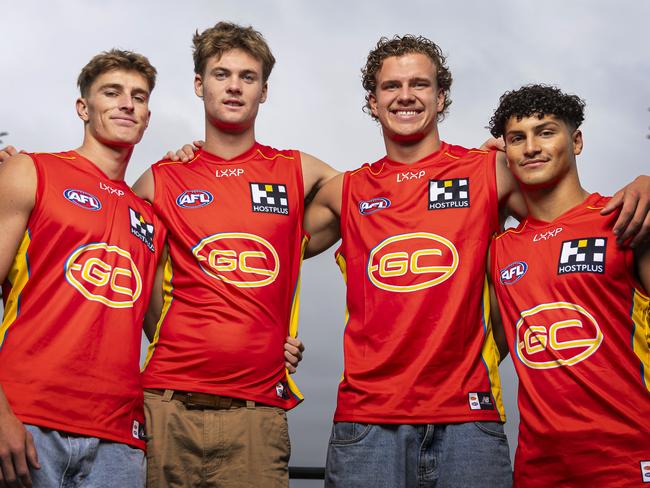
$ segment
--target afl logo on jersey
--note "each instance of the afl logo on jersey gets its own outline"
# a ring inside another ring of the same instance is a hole
[[[87,192],[81,190],[71,189],[66,189],[64,192],[64,196],[67,200],[76,205],[87,210],[96,211],[100,210],[102,207],[100,200],[95,196]]]
[[[391,203],[389,199],[383,197],[379,197],[364,201],[359,201],[359,211],[362,215],[366,215],[371,214],[380,210],[390,207]]]
[[[368,260],[367,273],[369,280],[376,286],[384,290],[398,292],[411,292],[435,286],[449,279],[459,266],[459,255],[453,243],[444,237],[434,234],[423,232],[418,232],[393,236],[383,241],[371,250]]]
[[[88,300],[98,302],[112,308],[131,308],[138,299],[142,290],[142,281],[141,276],[129,252],[106,243],[94,243],[80,247],[71,254],[65,264],[65,279]]]
[[[521,279],[525,274],[527,272],[528,266],[525,262],[519,261],[510,264],[504,268],[500,270],[500,280],[502,284],[506,285],[510,285],[515,283]]]
[[[208,205],[213,201],[213,197],[211,193],[207,191],[201,190],[187,190],[182,193],[178,196],[176,200],[176,204],[180,207],[185,208],[197,208],[202,207]]]
[[[603,334],[595,318],[585,309],[579,305],[567,302],[554,302],[542,304],[522,312],[516,326],[516,352],[519,360],[527,366],[534,369],[547,369],[565,366],[572,366],[586,359],[596,352],[603,340]]]
[[[209,236],[201,241],[191,250],[203,272],[215,279],[240,287],[261,287],[270,284],[277,278],[280,268],[279,256],[273,246],[265,239],[257,235],[245,233],[222,233]]]

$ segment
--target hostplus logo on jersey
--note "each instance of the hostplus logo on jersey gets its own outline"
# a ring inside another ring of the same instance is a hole
[[[605,258],[607,238],[601,237],[594,237],[571,240],[562,242],[561,251],[558,267],[558,275],[573,273],[594,273],[603,274],[605,271]]]
[[[177,205],[182,208],[197,208],[202,207],[208,205],[213,201],[213,197],[211,193],[207,191],[203,190],[187,190],[182,193],[177,197],[176,202]]]
[[[250,187],[253,212],[269,213],[285,215],[289,214],[288,194],[287,193],[286,185],[282,184],[264,183],[250,183]]]
[[[429,180],[429,197],[428,210],[435,210],[453,208],[465,208],[470,206],[469,183],[469,178],[454,178],[442,180]]]
[[[82,190],[72,189],[66,189],[64,192],[64,196],[67,200],[76,205],[87,210],[96,211],[100,210],[102,207],[101,201],[95,196],[89,193]]]
[[[363,215],[368,215],[376,212],[383,209],[390,207],[391,203],[389,199],[382,197],[377,197],[369,200],[359,201],[359,212]]]
[[[129,207],[130,225],[131,233],[143,242],[151,252],[154,252],[153,237],[154,239],[154,228],[153,224],[146,222],[140,213]]]

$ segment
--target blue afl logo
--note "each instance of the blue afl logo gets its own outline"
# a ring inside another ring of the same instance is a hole
[[[364,201],[359,202],[359,210],[361,214],[366,215],[371,214],[375,212],[390,207],[391,203],[389,199],[383,197],[379,197]]]
[[[95,196],[91,194],[81,190],[71,189],[66,189],[64,192],[64,196],[67,200],[76,205],[87,210],[96,211],[100,210],[102,206],[100,200]]]
[[[209,204],[214,200],[212,194],[207,191],[201,190],[187,190],[178,196],[176,200],[176,204],[180,207],[185,208],[197,208],[205,206]]]
[[[515,283],[523,277],[527,271],[528,267],[526,263],[522,261],[518,261],[510,264],[501,270],[500,271],[500,280],[502,284],[506,285],[510,285]]]

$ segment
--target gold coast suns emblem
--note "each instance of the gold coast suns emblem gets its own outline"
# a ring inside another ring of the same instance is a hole
[[[446,238],[435,234],[423,232],[412,233],[393,236],[383,241],[371,250],[368,260],[367,269],[368,278],[377,287],[388,291],[401,292],[411,292],[435,286],[449,279],[458,268],[459,256],[454,244]]]
[[[280,267],[279,257],[275,249],[267,240],[254,234],[242,233],[220,233],[204,238],[193,248],[192,252],[202,270],[208,275],[214,278],[239,287],[261,287],[270,284],[277,278]]]
[[[595,318],[584,308],[576,304],[565,302],[553,302],[539,305],[528,310],[522,312],[516,326],[516,351],[519,359],[526,365],[535,369],[548,369],[563,366],[572,366],[586,359],[596,352],[603,340],[603,334]]]
[[[131,308],[141,295],[142,289],[142,281],[141,276],[129,252],[118,247],[104,243],[93,243],[79,248],[70,255],[65,265],[65,277],[68,283],[81,293],[87,300],[99,302],[111,308]]]

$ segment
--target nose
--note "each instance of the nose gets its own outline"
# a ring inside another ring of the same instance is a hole
[[[119,103],[120,109],[125,111],[132,112],[134,109],[134,103],[132,98],[130,94],[126,93],[125,93],[120,96]]]
[[[242,93],[242,83],[241,79],[237,76],[232,75],[228,79],[227,92],[230,94],[236,94],[238,95]]]
[[[524,151],[526,156],[530,157],[534,156],[540,152],[541,150],[536,138],[534,137],[530,137],[526,139]]]
[[[410,104],[414,98],[412,93],[411,88],[408,84],[404,84],[399,90],[398,99],[398,103],[405,105]]]

